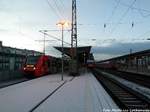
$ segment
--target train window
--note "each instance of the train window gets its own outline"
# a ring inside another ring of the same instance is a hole
[[[29,56],[27,59],[26,64],[36,64],[40,57],[41,56]]]
[[[50,61],[47,61],[47,66],[50,67]]]

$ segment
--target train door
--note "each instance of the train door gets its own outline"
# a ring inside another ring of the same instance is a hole
[[[48,59],[45,61],[45,65],[47,73],[51,73],[51,64],[50,59]]]
[[[45,57],[44,56],[43,63],[44,74],[46,74],[50,73],[50,63],[49,58]]]

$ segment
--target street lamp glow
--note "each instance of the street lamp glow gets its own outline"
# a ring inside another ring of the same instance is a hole
[[[65,29],[66,28],[70,26],[70,22],[68,21],[61,21],[56,24],[57,26],[62,27],[62,25]]]

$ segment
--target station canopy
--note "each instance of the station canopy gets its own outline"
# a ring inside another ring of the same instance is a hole
[[[89,59],[91,55],[90,53],[91,49],[91,46],[83,46],[81,47],[77,47],[77,53],[79,62],[83,63],[84,62],[88,60],[86,59]],[[64,54],[65,54],[71,57],[71,47],[64,47]],[[62,47],[53,47],[56,49],[60,51],[61,53],[62,51]]]

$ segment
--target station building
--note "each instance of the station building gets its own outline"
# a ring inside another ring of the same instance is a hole
[[[82,47],[77,47],[77,51],[78,63],[81,64],[81,65],[86,63],[88,59],[89,60],[94,60],[94,57],[92,53],[91,52],[91,46],[80,46]],[[72,48],[70,47],[64,47],[64,54],[65,54],[70,57],[71,57],[72,54],[71,53]],[[62,48],[60,47],[55,46],[54,48],[60,51],[61,52],[62,52]]]
[[[132,72],[138,74],[138,73],[141,74],[149,75],[150,73],[150,49],[146,49],[148,50],[145,50],[137,52],[132,53],[117,57],[105,60],[103,60],[96,63],[98,63],[111,62],[112,64],[116,65],[117,69],[121,70],[119,71]]]
[[[42,53],[37,51],[24,49],[20,49],[11,47],[5,46],[2,45],[2,41],[0,41],[0,81],[8,80],[11,79],[19,77],[22,77],[21,71],[23,63],[24,63],[26,56],[33,55],[41,55]]]

